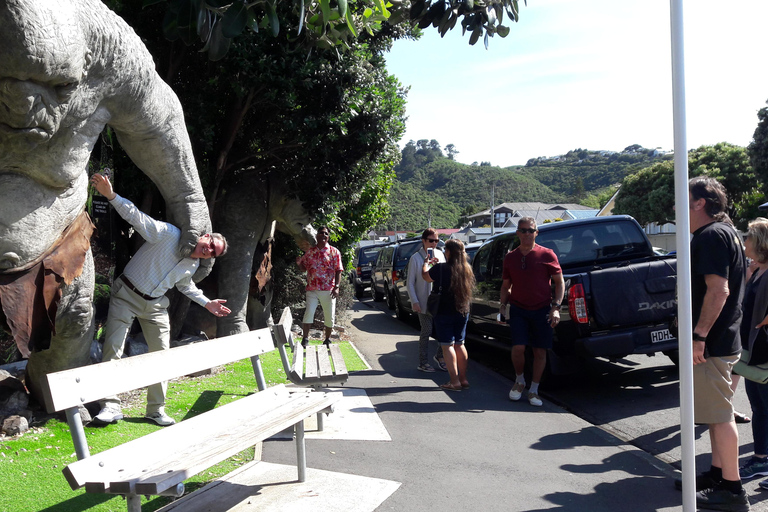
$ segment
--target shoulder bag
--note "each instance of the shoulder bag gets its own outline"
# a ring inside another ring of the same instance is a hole
[[[432,291],[428,297],[427,304],[427,313],[431,315],[433,318],[437,315],[439,308],[440,301],[442,289],[442,268],[439,274],[439,283],[437,291],[435,291],[434,286]]]

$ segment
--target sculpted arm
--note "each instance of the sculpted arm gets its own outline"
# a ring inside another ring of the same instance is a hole
[[[170,223],[179,226],[182,232],[180,251],[185,256],[191,253],[199,236],[211,230],[211,223],[207,206],[200,182],[184,120],[182,109],[178,99],[168,85],[164,83],[156,73],[151,73],[133,89],[115,97],[108,107],[113,116],[109,123],[114,129],[120,143],[135,164],[155,183],[166,201]]]

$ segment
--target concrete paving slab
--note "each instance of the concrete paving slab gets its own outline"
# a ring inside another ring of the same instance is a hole
[[[317,431],[317,417],[313,416],[305,420],[305,439],[314,439],[390,441],[391,437],[377,413],[370,399],[364,389],[344,387],[346,388],[325,388],[324,391],[342,394],[342,398],[336,402],[334,412],[324,417],[324,431]],[[292,427],[272,437],[271,439],[293,439]]]
[[[335,512],[372,512],[402,485],[397,482],[308,468],[306,482],[298,482],[296,466],[257,462],[248,464],[213,483],[160,509],[161,512],[253,512],[303,512],[312,511]]]

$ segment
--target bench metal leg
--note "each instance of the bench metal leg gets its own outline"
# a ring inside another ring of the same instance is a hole
[[[257,384],[259,391],[264,391],[267,387],[260,359],[258,355],[251,357],[251,360]]]
[[[320,433],[324,430],[324,413],[322,412],[318,412],[317,415],[317,428]]]
[[[141,496],[134,494],[129,494],[124,497],[126,497],[127,507],[128,512],[141,512]]]
[[[297,456],[298,481],[303,483],[306,479],[306,461],[305,438],[304,422],[302,420],[295,424],[294,429],[295,433]]]
[[[67,408],[65,412],[71,435],[78,459],[81,460],[90,456],[88,447],[81,418],[77,407]]]

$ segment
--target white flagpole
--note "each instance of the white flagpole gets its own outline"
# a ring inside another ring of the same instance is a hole
[[[688,170],[685,97],[684,59],[683,0],[670,0],[673,101],[675,200],[676,210],[677,281],[678,303],[678,324],[681,436],[683,482],[683,512],[692,512],[696,511],[695,488],[695,446],[693,412],[692,316],[691,309],[691,277],[688,195]]]

